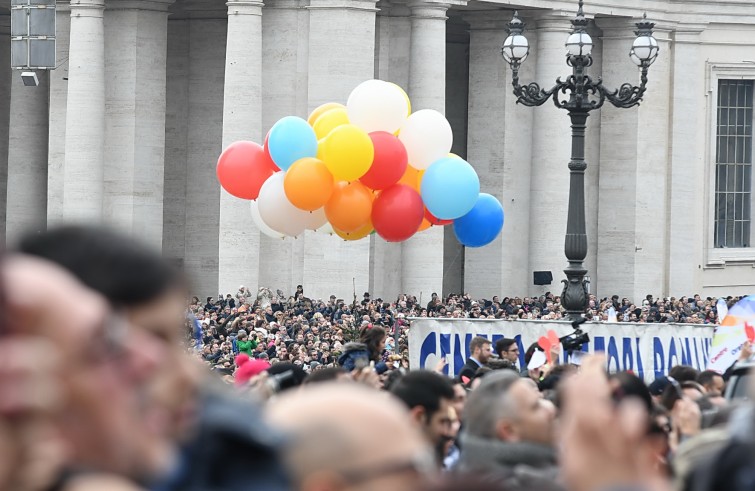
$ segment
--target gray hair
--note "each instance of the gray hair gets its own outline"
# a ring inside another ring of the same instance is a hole
[[[496,423],[501,419],[506,417],[514,419],[518,416],[515,403],[508,393],[513,384],[521,379],[518,373],[510,370],[501,370],[489,373],[482,379],[482,383],[471,393],[465,405],[463,416],[463,426],[467,435],[488,439],[496,439]]]

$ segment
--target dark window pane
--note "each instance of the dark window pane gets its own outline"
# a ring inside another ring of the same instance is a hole
[[[12,9],[11,12],[11,36],[28,36],[27,9]]]
[[[20,67],[20,68],[28,66],[28,40],[24,39],[20,40],[11,40],[11,61],[12,67]]]
[[[42,36],[55,37],[55,9],[52,8],[36,9],[30,9],[30,27],[29,31],[31,36]]]
[[[743,178],[744,172],[744,165],[737,165],[736,168],[736,185],[735,190],[739,192],[741,192],[745,191],[744,186],[744,182]]]

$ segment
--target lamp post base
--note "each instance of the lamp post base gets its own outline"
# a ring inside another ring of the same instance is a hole
[[[567,317],[573,321],[579,319],[585,313],[588,302],[588,292],[587,281],[585,277],[587,270],[580,265],[572,265],[563,271],[568,278],[563,280],[564,286],[561,296],[561,304],[566,311]]]

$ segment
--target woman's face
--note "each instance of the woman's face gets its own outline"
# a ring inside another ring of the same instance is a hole
[[[378,345],[378,352],[381,353],[385,350],[386,338],[386,336],[384,336],[381,340]]]

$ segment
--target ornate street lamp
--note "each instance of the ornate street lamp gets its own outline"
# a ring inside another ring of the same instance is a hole
[[[584,157],[586,121],[590,111],[601,108],[607,99],[615,107],[628,108],[639,105],[646,90],[648,68],[657,58],[659,49],[657,41],[652,34],[654,23],[648,22],[645,14],[642,21],[637,23],[636,38],[629,53],[631,59],[640,69],[640,86],[625,83],[617,90],[610,91],[603,86],[601,78],[593,80],[584,70],[592,65],[592,39],[586,31],[588,21],[583,14],[583,1],[579,0],[577,15],[571,22],[573,29],[565,44],[567,64],[573,68],[573,73],[566,80],[556,79],[556,85],[548,90],[543,89],[536,83],[521,85],[519,81],[519,70],[529,53],[529,44],[523,33],[525,25],[518,17],[517,11],[508,25],[509,35],[502,44],[501,53],[512,69],[512,83],[517,102],[529,106],[539,106],[551,99],[558,108],[567,110],[571,119],[572,135],[571,159],[569,163],[570,183],[565,252],[569,265],[564,271],[566,275],[561,302],[571,319],[580,318],[585,311],[588,301],[588,291],[585,277],[587,272],[583,265],[587,252],[587,239],[585,221],[584,174],[587,166]]]

